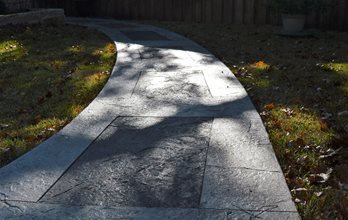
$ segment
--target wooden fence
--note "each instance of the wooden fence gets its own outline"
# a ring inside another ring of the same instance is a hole
[[[85,16],[107,17],[119,19],[136,20],[155,20],[178,21],[216,23],[251,24],[280,24],[280,16],[269,8],[268,0],[33,0],[33,7],[55,7],[64,8],[68,16]],[[327,29],[348,30],[348,0],[327,0],[333,5],[324,12],[309,15],[307,21],[307,26]]]

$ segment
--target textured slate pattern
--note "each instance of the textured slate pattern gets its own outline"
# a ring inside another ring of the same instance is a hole
[[[172,48],[146,48],[139,51],[141,59],[164,59],[168,60],[173,59],[180,59],[179,57],[175,56],[175,54],[168,52],[169,50],[170,49],[174,50],[172,49],[180,50],[180,47],[174,47]]]
[[[223,210],[187,208],[142,208],[120,207],[114,207],[84,206],[67,206],[56,204],[28,203],[26,202],[7,202],[7,204],[0,202],[0,214],[2,219],[21,220],[93,220],[97,219],[104,220],[104,219],[108,220],[115,219],[119,220],[123,219],[132,220],[162,220],[166,219],[177,220],[233,220],[237,219],[242,220],[258,219],[277,220],[282,220],[299,219],[297,212],[277,212],[257,211],[259,212],[244,210],[246,211],[234,210]]]
[[[139,207],[198,207],[205,161],[212,119],[208,118],[154,118],[132,117],[119,117],[101,136],[46,195],[42,200],[48,202],[79,205],[128,206]]]
[[[171,99],[179,98],[202,97],[209,97],[210,95],[209,90],[205,82],[204,77],[200,71],[196,71],[194,72],[146,72],[142,74],[136,87],[134,93],[138,95],[145,94],[147,98],[164,97],[168,97]]]
[[[236,209],[260,211],[292,211],[296,212],[296,208],[293,203],[285,181],[279,181],[279,179],[284,179],[283,174],[279,172],[258,171],[242,168],[235,168],[231,169],[211,166],[207,166],[206,169],[202,197],[202,207],[206,208],[225,209]]]
[[[234,119],[228,118],[223,118],[215,119],[213,125],[213,130],[207,163],[209,165],[229,168],[232,167],[238,167],[259,170],[281,172],[281,169],[276,158],[267,134],[260,119],[253,119],[249,117],[247,118]]]
[[[148,41],[169,40],[167,37],[157,33],[158,32],[150,31],[121,31],[121,33],[125,35],[125,36],[131,40],[138,41]]]

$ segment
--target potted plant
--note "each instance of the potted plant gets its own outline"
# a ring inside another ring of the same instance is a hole
[[[325,5],[324,0],[271,0],[271,8],[278,12],[282,14],[283,31],[286,33],[297,33],[303,31],[306,20],[306,16],[311,12],[320,10],[324,9]]]

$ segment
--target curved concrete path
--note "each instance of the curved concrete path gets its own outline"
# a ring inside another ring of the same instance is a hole
[[[184,37],[156,27],[110,20],[73,18],[70,22],[99,29],[115,41],[118,49],[117,62],[108,83],[99,95],[82,113],[60,132],[36,148],[0,170],[0,219],[207,219],[295,219],[299,218],[267,134],[260,118],[244,89],[228,68],[205,49]]]

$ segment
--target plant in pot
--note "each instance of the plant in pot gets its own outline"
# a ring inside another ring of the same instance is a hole
[[[324,0],[271,0],[271,8],[278,12],[282,14],[283,31],[286,33],[297,33],[303,31],[306,22],[306,18],[309,13],[315,11],[323,10],[326,6]]]

